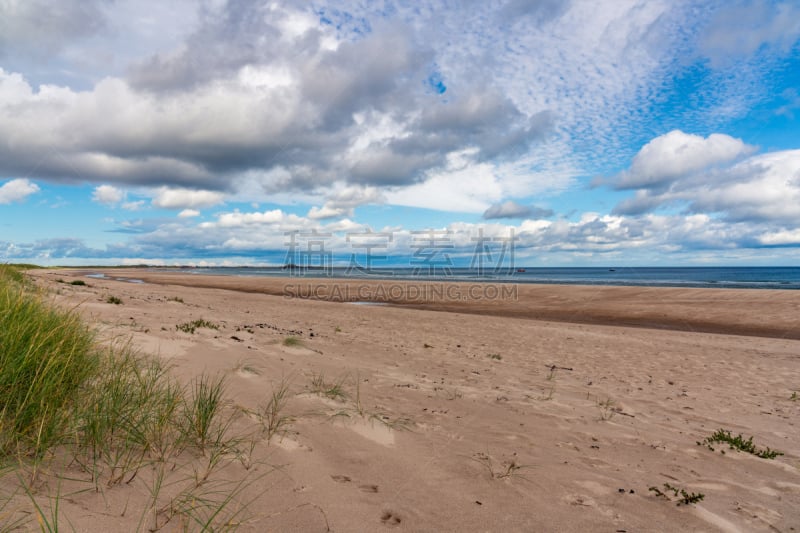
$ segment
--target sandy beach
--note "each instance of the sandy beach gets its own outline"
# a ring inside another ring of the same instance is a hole
[[[162,271],[108,269],[103,279],[85,277],[99,270],[36,270],[29,273],[60,305],[77,309],[107,342],[131,342],[138,350],[168,360],[184,383],[202,372],[225,375],[231,406],[253,409],[283,383],[288,386],[287,423],[276,436],[256,442],[248,465],[233,462],[222,471],[232,479],[253,476],[242,498],[251,501],[239,531],[623,531],[800,531],[800,425],[800,341],[800,291],[784,291],[526,285],[497,287],[493,290],[456,283],[427,295],[418,283],[201,276]],[[137,528],[136,502],[147,498],[147,487],[134,483],[98,494],[79,493],[62,501],[62,512],[77,531],[129,531]],[[772,460],[718,446],[713,450],[698,443],[721,428],[753,439],[755,445],[784,453]],[[660,498],[650,487],[665,491],[664,483],[704,498],[682,506],[672,493]],[[190,333],[175,329],[179,324],[201,319],[217,325]],[[314,383],[338,384],[341,394],[323,394]],[[249,423],[245,416],[235,423],[244,432]],[[80,278],[87,286],[69,285]]]

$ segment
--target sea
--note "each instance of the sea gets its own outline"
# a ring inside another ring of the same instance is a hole
[[[253,277],[312,278],[338,278],[355,279],[441,281],[548,284],[634,286],[653,287],[689,287],[704,288],[777,289],[800,290],[800,267],[565,267],[561,268],[539,267],[521,267],[499,270],[446,267],[412,268],[407,267],[370,269],[342,267],[313,267],[309,268],[293,267],[180,267],[178,271],[193,274]]]

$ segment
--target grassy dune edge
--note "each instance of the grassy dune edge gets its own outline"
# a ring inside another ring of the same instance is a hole
[[[245,519],[248,507],[242,492],[258,477],[268,474],[270,469],[255,469],[249,455],[261,439],[261,433],[244,434],[233,429],[242,412],[225,401],[225,378],[201,374],[188,384],[180,384],[160,360],[136,354],[130,345],[103,346],[74,311],[59,309],[25,281],[24,276],[13,266],[0,265],[0,432],[0,532],[34,529],[51,532],[70,525],[68,517],[61,516],[59,505],[62,499],[92,493],[104,499],[108,491],[135,489],[121,515],[138,513],[136,531],[181,530],[224,531],[236,529]],[[238,471],[224,472],[233,464]]]

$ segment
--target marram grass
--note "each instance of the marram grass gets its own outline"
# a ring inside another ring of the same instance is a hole
[[[238,446],[246,439],[228,434],[235,414],[224,400],[224,379],[201,375],[187,386],[181,386],[159,359],[136,355],[129,345],[104,347],[96,343],[93,333],[73,311],[63,311],[51,304],[15,268],[0,264],[0,481],[16,471],[20,487],[5,495],[6,488],[0,486],[0,532],[4,525],[25,526],[31,517],[10,504],[18,494],[28,494],[42,530],[57,531],[59,494],[49,506],[53,514],[46,517],[39,503],[44,496],[31,493],[38,468],[27,482],[21,474],[27,467],[60,456],[52,465],[70,463],[98,488],[132,483],[142,471],[163,473],[143,482],[152,496],[138,522],[154,531],[170,523],[188,530],[235,530],[249,503],[240,501],[241,492],[254,480],[247,478],[233,483],[214,474],[220,465],[243,455]],[[273,405],[275,420],[281,422],[280,406]],[[161,493],[161,481],[172,490]]]
[[[67,418],[65,414],[80,387],[97,369],[98,357],[92,332],[74,312],[60,310],[48,304],[36,293],[23,287],[16,272],[5,266],[0,272],[0,396],[3,400],[0,410],[0,455],[40,455],[55,444],[63,434]]]

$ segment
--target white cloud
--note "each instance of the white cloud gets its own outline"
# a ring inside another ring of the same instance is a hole
[[[346,216],[352,216],[352,209],[332,207],[331,205],[326,204],[321,207],[312,206],[307,215],[308,218],[318,220],[334,218],[338,218]]]
[[[449,212],[482,213],[493,203],[499,201],[502,197],[503,189],[496,176],[494,166],[488,163],[480,163],[460,167],[451,165],[449,169],[444,169],[429,173],[426,180],[418,184],[387,191],[385,195],[389,204],[432,209]]]
[[[262,185],[267,193],[289,189],[320,192],[338,180],[381,187],[382,191],[414,185],[445,168],[447,154],[468,149],[478,152],[471,165],[477,173],[490,163],[502,191],[481,202],[462,198],[456,210],[482,211],[505,196],[517,197],[531,185],[546,190],[551,179],[557,188],[582,173],[581,155],[574,153],[574,139],[620,152],[619,118],[632,122],[631,112],[652,86],[659,87],[664,66],[685,36],[669,23],[684,16],[684,6],[665,1],[614,1],[598,9],[581,2],[539,6],[515,3],[513,9],[478,3],[471,6],[469,15],[434,4],[419,7],[397,6],[390,15],[374,6],[343,2],[335,11],[321,6],[313,11],[279,3],[216,3],[200,21],[197,30],[177,45],[140,59],[125,78],[114,72],[82,90],[44,85],[38,92],[22,77],[0,74],[0,136],[16,138],[14,154],[0,153],[0,167],[29,168],[35,158],[48,180],[72,179],[76,173],[91,181],[113,180],[116,184],[214,190],[224,181],[229,193],[248,182],[248,173],[286,169],[286,178]],[[134,16],[142,42],[156,39],[165,46],[184,35],[198,8],[181,4],[187,15],[176,23],[181,30],[166,37],[159,20],[151,20],[130,1],[102,11],[112,28],[121,25],[113,15]],[[519,169],[510,180],[503,166],[533,154],[536,168]],[[447,92],[439,94],[424,83],[431,76],[440,77]],[[152,51],[146,42],[130,44],[143,53]],[[647,44],[653,33],[660,39],[657,47]],[[548,172],[550,163],[568,176]],[[325,16],[336,19],[335,23],[320,22]],[[24,103],[11,111],[8,102]],[[547,144],[546,158],[537,150]],[[476,78],[476,69],[489,75]],[[523,177],[535,175],[535,184]]]
[[[674,165],[694,169],[653,187],[644,186],[636,191],[634,196],[619,203],[613,211],[618,214],[634,215],[649,212],[665,206],[682,206],[688,214],[719,213],[728,221],[770,221],[774,223],[797,225],[800,218],[800,150],[786,150],[751,156],[737,163],[706,170],[702,165],[691,166],[678,161]],[[691,151],[687,151],[688,158],[696,160]]]
[[[217,205],[224,201],[225,195],[219,192],[203,190],[179,189],[164,187],[157,190],[152,202],[154,206],[165,209],[181,209],[202,208]]]
[[[283,222],[289,218],[294,217],[299,220],[295,215],[288,215],[279,209],[261,212],[243,213],[237,210],[233,212],[219,215],[217,223],[209,222],[203,223],[203,227],[212,227],[216,226],[225,227],[240,227],[257,224],[275,224]]]
[[[125,194],[122,190],[110,185],[100,185],[94,189],[92,196],[93,201],[109,206],[120,203],[125,198]]]
[[[790,230],[785,230],[769,232],[765,233],[758,238],[759,242],[765,245],[781,246],[782,245],[800,245],[800,228]]]
[[[201,214],[200,211],[193,209],[183,209],[178,215],[179,218],[190,218],[199,216]]]
[[[628,189],[667,186],[673,181],[689,174],[708,169],[717,165],[728,163],[753,152],[755,148],[746,144],[741,140],[722,134],[712,134],[705,138],[699,135],[687,134],[679,130],[674,130],[650,141],[636,154],[630,168],[618,176],[614,186],[619,189]]]
[[[13,179],[0,186],[0,205],[23,201],[29,196],[36,193],[40,190],[38,186],[27,179]]]

